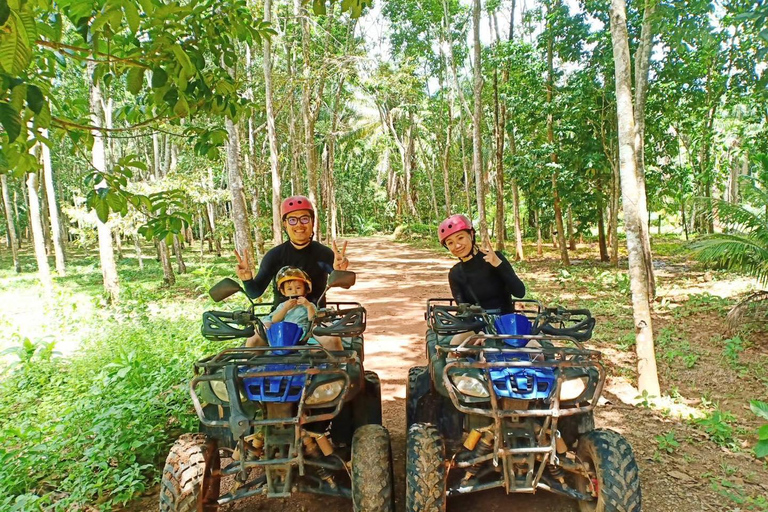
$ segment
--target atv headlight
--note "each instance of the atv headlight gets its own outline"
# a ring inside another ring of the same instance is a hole
[[[306,401],[306,405],[318,405],[333,401],[340,395],[344,387],[344,382],[341,380],[337,380],[318,385]]]
[[[483,379],[479,379],[468,375],[456,375],[451,377],[452,382],[458,391],[465,395],[478,398],[485,398],[489,397],[489,391],[485,382]]]
[[[225,381],[213,380],[208,382],[210,382],[211,388],[215,396],[222,401],[228,403],[229,400],[228,392]]]
[[[587,387],[588,379],[586,376],[581,376],[576,378],[563,381],[560,390],[559,397],[561,401],[567,401],[576,399],[583,394]]]

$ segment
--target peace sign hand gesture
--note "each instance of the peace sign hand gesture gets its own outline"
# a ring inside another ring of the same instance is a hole
[[[332,243],[332,248],[334,255],[334,261],[333,266],[335,270],[347,270],[350,261],[346,258],[345,254],[347,246],[347,241],[344,241],[342,248],[339,250],[336,239]]]
[[[497,254],[491,248],[487,243],[484,243],[480,250],[484,255],[483,259],[494,267],[498,267],[501,263],[501,260]]]
[[[247,281],[252,279],[253,277],[251,270],[249,269],[247,261],[241,256],[237,250],[235,250],[234,253],[237,259],[237,264],[235,269],[237,277],[243,281]]]

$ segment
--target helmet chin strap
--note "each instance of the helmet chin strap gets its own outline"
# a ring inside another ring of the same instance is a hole
[[[459,259],[463,262],[469,261],[470,260],[478,253],[478,249],[476,245],[473,245],[472,249],[468,255],[467,256],[459,257]]]

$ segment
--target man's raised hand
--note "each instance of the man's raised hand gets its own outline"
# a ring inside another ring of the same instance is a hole
[[[347,270],[349,262],[345,255],[346,250],[347,246],[347,241],[344,241],[342,248],[339,251],[338,245],[336,240],[333,240],[332,244],[332,248],[334,255],[334,263],[333,265],[335,270]]]
[[[246,281],[251,280],[253,276],[251,270],[249,269],[247,261],[241,256],[237,250],[235,250],[234,253],[237,259],[237,263],[235,271],[238,278],[242,281]]]

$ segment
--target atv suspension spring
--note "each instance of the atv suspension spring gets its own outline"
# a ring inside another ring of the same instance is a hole
[[[334,480],[333,475],[328,472],[325,468],[320,466],[316,468],[316,472],[319,478],[326,482],[332,489],[336,489],[337,485]]]
[[[472,452],[472,457],[481,457],[492,452],[494,448],[493,441],[494,441],[492,432],[488,431],[483,435]],[[481,464],[475,464],[467,469],[461,483],[465,483],[475,476],[479,471]]]
[[[565,474],[562,467],[552,464],[548,464],[547,468],[551,476],[557,480],[561,483],[564,483],[565,479]]]

